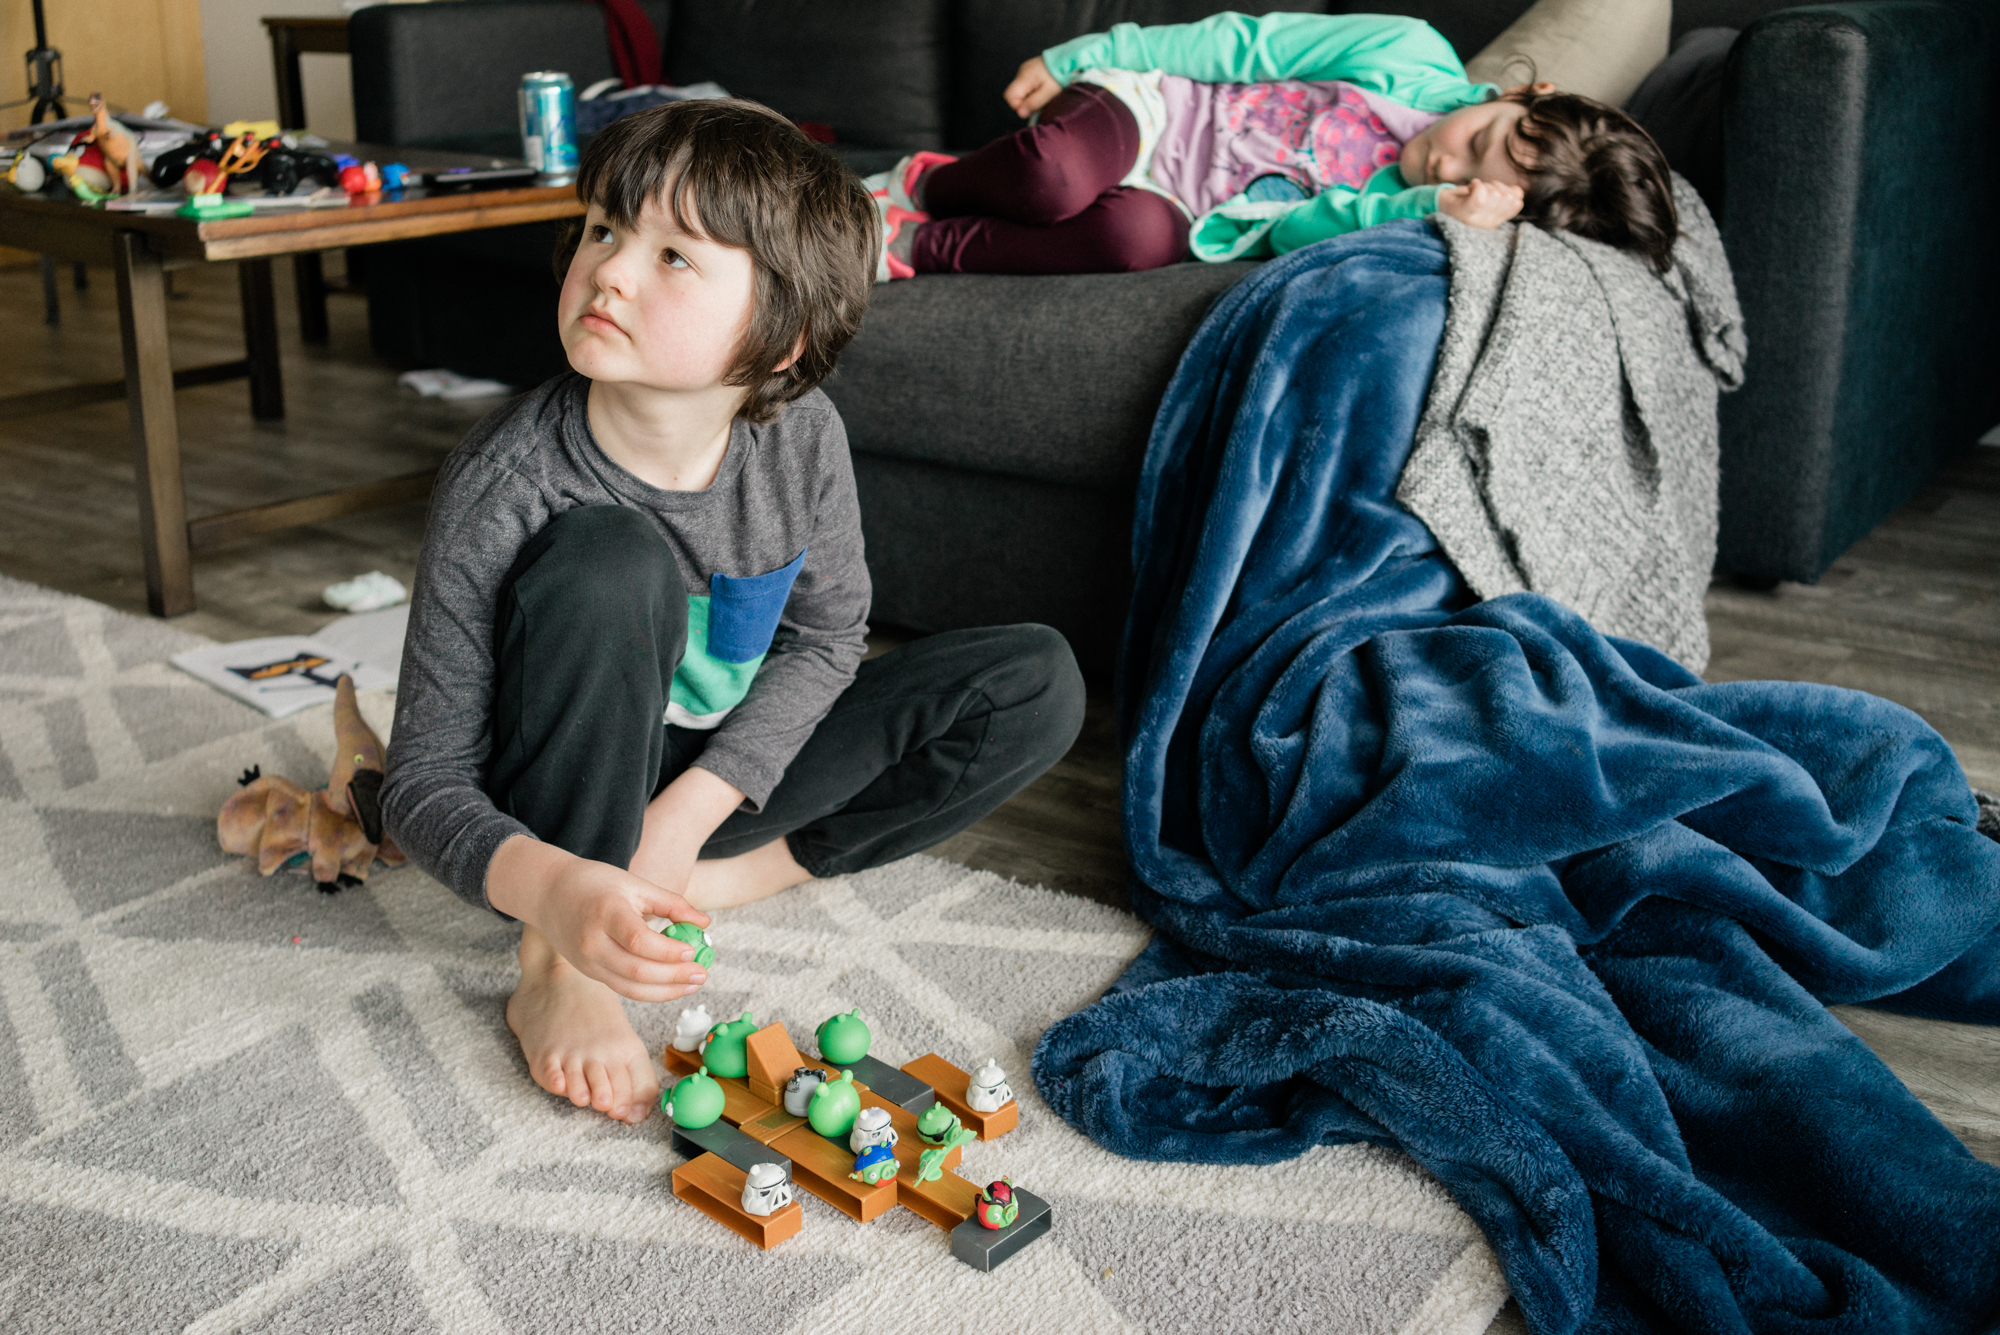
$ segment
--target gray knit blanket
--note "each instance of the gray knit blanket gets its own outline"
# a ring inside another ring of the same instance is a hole
[[[1677,175],[1673,181],[1682,227],[1673,270],[1662,276],[1634,256],[1591,240],[1523,225],[1484,230],[1435,217],[1452,262],[1447,322],[1414,448],[1398,486],[1398,500],[1428,525],[1457,569],[1481,598],[1530,590],[1564,603],[1607,634],[1644,641],[1699,672],[1710,654],[1702,600],[1714,559],[1717,525],[1718,395],[1741,384],[1746,344],[1733,282],[1714,222],[1697,194]]]

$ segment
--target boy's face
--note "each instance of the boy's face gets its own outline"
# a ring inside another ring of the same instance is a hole
[[[754,309],[755,264],[749,252],[686,233],[676,227],[671,214],[655,200],[628,227],[614,225],[597,204],[589,207],[580,244],[567,272],[559,301],[559,332],[572,367],[593,381],[626,384],[675,393],[698,393],[719,389],[746,334]]]
[[[1459,109],[1437,121],[1402,146],[1399,167],[1409,185],[1464,185],[1476,178],[1526,189],[1529,180],[1514,159],[1532,160],[1532,151],[1514,137],[1526,109],[1520,103],[1498,99]],[[1553,92],[1553,84],[1534,84],[1533,92]],[[1514,93],[1528,90],[1524,86],[1506,91]]]

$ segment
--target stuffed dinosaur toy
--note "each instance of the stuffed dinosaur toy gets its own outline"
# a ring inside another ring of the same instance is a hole
[[[379,796],[385,769],[383,744],[359,712],[352,678],[344,674],[337,680],[334,719],[337,749],[328,787],[310,792],[282,776],[262,776],[260,766],[247,770],[239,781],[242,789],[223,804],[217,823],[220,845],[229,854],[255,855],[260,874],[268,876],[281,868],[309,869],[320,891],[328,894],[365,881],[376,859],[393,868],[406,860],[383,830]]]

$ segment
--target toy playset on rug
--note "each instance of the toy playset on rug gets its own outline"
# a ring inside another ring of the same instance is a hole
[[[1003,1179],[982,1187],[953,1173],[966,1143],[997,1138],[1018,1125],[1018,1107],[1002,1072],[990,1059],[971,1075],[933,1053],[896,1068],[867,1055],[873,1035],[856,1011],[831,1016],[815,1035],[825,1068],[806,1062],[781,1022],[758,1027],[751,1013],[715,1025],[702,1006],[683,1011],[662,1060],[670,1073],[682,1076],[662,1097],[662,1107],[674,1120],[673,1145],[690,1160],[672,1172],[673,1194],[764,1249],[801,1232],[804,1220],[793,1190],[801,1187],[864,1224],[900,1204],[948,1232],[953,1256],[979,1269],[990,1270],[1052,1228],[1049,1203]]]
[[[1051,1229],[1049,1203],[1003,1179],[981,1187],[951,1172],[972,1140],[991,1140],[1019,1126],[1018,1105],[1001,1069],[990,1058],[971,1075],[933,1053],[895,1069],[868,1054],[873,1034],[855,1010],[827,1018],[815,1035],[824,1068],[807,1063],[780,1022],[758,1028],[750,1012],[717,1024],[699,1004],[683,1010],[662,1059],[669,1075],[682,1077],[662,1095],[661,1106],[674,1120],[673,1144],[691,1160],[672,1172],[673,1194],[766,1250],[804,1228],[794,1189],[800,1186],[863,1223],[900,1204],[948,1232],[953,1256],[988,1271]],[[338,747],[327,788],[310,792],[284,778],[249,770],[218,816],[218,840],[227,852],[254,856],[266,877],[282,868],[307,870],[325,893],[363,882],[377,859],[396,867],[404,859],[382,827],[379,799],[385,748],[358,710],[353,678],[343,673],[335,683],[334,722]],[[698,965],[711,966],[716,954],[699,927],[674,922],[663,933],[694,947]]]

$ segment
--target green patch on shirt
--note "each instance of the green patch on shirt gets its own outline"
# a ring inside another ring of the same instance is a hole
[[[704,595],[688,597],[687,649],[673,679],[664,721],[684,728],[713,731],[747,694],[766,653],[738,664],[719,660],[708,653],[708,640],[711,597]]]

